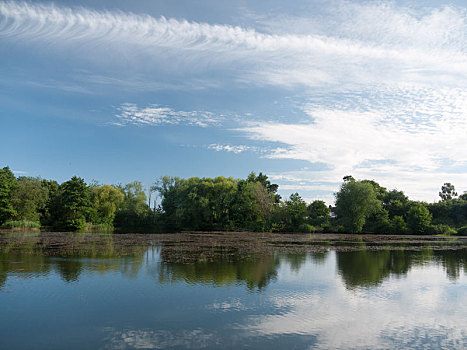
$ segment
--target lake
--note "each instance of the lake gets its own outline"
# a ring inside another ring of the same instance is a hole
[[[346,349],[350,348],[377,349],[413,348],[462,349],[467,347],[467,239],[460,238],[407,236],[287,235],[244,233],[190,233],[167,235],[126,235],[82,233],[0,233],[0,349],[166,349],[177,348],[205,349],[224,348],[281,349]]]

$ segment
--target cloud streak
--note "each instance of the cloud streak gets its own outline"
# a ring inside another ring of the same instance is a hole
[[[187,125],[205,127],[219,124],[220,118],[209,112],[191,111],[177,111],[168,107],[163,107],[155,104],[145,107],[139,107],[135,104],[131,103],[124,103],[118,109],[119,112],[116,116],[117,121],[110,124],[117,126],[126,126],[130,125],[143,126],[179,125]]]
[[[458,75],[467,73],[467,59],[465,45],[462,40],[466,33],[465,12],[449,8],[433,11],[420,19],[398,11],[389,6],[361,6],[357,12],[361,14],[354,23],[349,19],[337,29],[337,35],[352,28],[368,28],[365,33],[354,29],[349,36],[310,33],[302,34],[270,34],[240,27],[183,21],[118,12],[100,12],[82,8],[65,8],[52,5],[35,5],[27,3],[0,2],[0,37],[5,39],[48,42],[52,46],[68,46],[80,43],[94,49],[105,48],[124,49],[128,55],[136,54],[139,49],[157,59],[164,57],[177,57],[177,62],[191,63],[185,68],[196,69],[212,69],[212,65],[224,68],[235,61],[242,73],[238,80],[250,83],[286,86],[301,85],[308,86],[346,84],[377,84],[402,80],[411,81],[426,81],[426,73],[432,73],[432,79],[456,84],[461,80],[465,83],[465,76],[460,80]],[[401,23],[398,33],[390,35],[389,27]],[[384,15],[384,22],[378,20],[378,14]],[[346,12],[357,11],[347,5]],[[371,32],[383,33],[370,35]]]

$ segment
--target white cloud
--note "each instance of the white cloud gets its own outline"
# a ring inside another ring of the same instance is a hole
[[[225,145],[219,144],[212,144],[208,146],[208,150],[209,149],[217,151],[221,151],[232,152],[236,154],[244,152],[252,149],[252,147],[244,145],[231,145],[223,144]]]
[[[250,123],[240,130],[253,140],[277,142],[287,145],[269,154],[270,158],[305,160],[326,165],[326,170],[314,172],[304,171],[294,173],[295,180],[321,181],[333,184],[339,183],[344,175],[352,174],[356,177],[373,178],[390,187],[401,187],[417,199],[434,199],[438,193],[432,188],[438,188],[447,180],[466,188],[467,180],[464,175],[467,163],[467,150],[464,146],[467,127],[467,93],[459,89],[407,88],[389,91],[383,94],[369,92],[357,96],[353,95],[339,97],[340,105],[333,108],[322,101],[312,101],[305,107],[305,113],[310,117],[309,121],[291,124],[270,122],[260,122]]]
[[[111,124],[118,126],[134,125],[143,126],[172,125],[190,125],[204,127],[219,124],[220,117],[218,117],[209,112],[189,111],[177,111],[167,107],[162,107],[158,105],[151,105],[147,107],[139,107],[135,104],[129,103],[125,103],[118,108],[119,112],[115,117],[119,120]]]
[[[310,19],[320,24],[311,27],[310,31],[302,33],[262,33],[256,30],[224,25],[216,25],[117,12],[101,12],[80,8],[71,9],[52,5],[36,5],[20,2],[1,2],[0,7],[0,38],[49,43],[48,47],[77,45],[89,60],[89,50],[82,50],[86,45],[96,51],[112,49],[125,52],[122,59],[143,52],[151,57],[146,64],[157,66],[157,61],[166,57],[165,66],[178,70],[191,71],[222,68],[226,71],[232,69],[241,73],[237,80],[250,83],[281,85],[332,86],[391,83],[397,81],[420,82],[435,84],[440,82],[465,86],[467,67],[465,42],[466,24],[466,11],[447,7],[441,10],[433,10],[420,17],[403,8],[396,8],[392,5],[353,5],[342,1],[340,11],[342,21],[331,28],[322,28],[324,20]],[[117,61],[119,57],[114,55],[113,60]]]

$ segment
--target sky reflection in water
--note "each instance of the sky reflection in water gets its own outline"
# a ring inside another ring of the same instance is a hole
[[[16,349],[27,348],[71,348],[138,349],[246,347],[251,348],[372,348],[462,348],[467,346],[467,299],[466,250],[381,250],[337,251],[297,254],[270,253],[243,257],[230,254],[211,261],[204,259],[202,254],[189,263],[173,263],[164,247],[133,246],[124,255],[112,246],[104,250],[84,249],[77,255],[49,256],[35,243],[14,252],[3,249],[0,255],[0,333],[0,348]]]

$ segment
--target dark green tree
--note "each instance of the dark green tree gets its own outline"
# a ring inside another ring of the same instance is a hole
[[[0,169],[0,225],[9,220],[17,214],[12,203],[11,198],[12,193],[16,187],[16,179],[9,167],[5,167],[2,169]]]
[[[61,214],[59,220],[59,226],[71,231],[84,229],[86,224],[86,220],[90,215],[92,211],[90,192],[86,183],[82,178],[74,176],[68,181],[61,184],[59,191],[61,210]]]
[[[444,183],[442,187],[441,188],[441,192],[439,192],[439,195],[442,201],[448,201],[454,199],[456,196],[457,198],[457,193],[455,190],[455,186],[450,183]]]
[[[426,206],[422,203],[418,202],[411,203],[411,205],[408,213],[407,224],[412,234],[423,234],[427,233],[429,228],[431,224],[432,216]]]
[[[324,201],[320,200],[315,200],[310,204],[308,205],[307,210],[308,217],[310,225],[322,225],[328,222],[329,220],[330,210],[328,206],[326,205]]]

